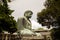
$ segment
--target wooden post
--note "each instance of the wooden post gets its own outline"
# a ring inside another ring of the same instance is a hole
[[[46,40],[46,35],[42,35],[44,36],[44,40]]]
[[[4,40],[4,33],[2,33],[2,40]]]
[[[9,34],[9,40],[11,40],[11,34]]]
[[[8,34],[6,34],[5,40],[8,40]]]

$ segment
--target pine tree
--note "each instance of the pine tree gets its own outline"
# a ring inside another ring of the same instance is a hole
[[[16,21],[15,21],[13,16],[11,15],[13,11],[14,10],[10,10],[7,3],[7,0],[1,0],[0,5],[0,32],[5,31],[9,31],[7,32],[14,33],[16,31],[17,31],[16,25]]]

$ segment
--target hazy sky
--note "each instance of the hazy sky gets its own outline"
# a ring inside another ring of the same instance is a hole
[[[44,8],[44,4],[45,0],[16,0],[12,1],[10,4],[9,2],[9,7],[14,10],[15,10],[12,15],[14,16],[16,20],[20,17],[22,17],[24,13],[26,10],[30,10],[33,11],[32,21],[33,20],[37,21],[36,20],[37,15],[36,17],[37,12],[39,12]]]

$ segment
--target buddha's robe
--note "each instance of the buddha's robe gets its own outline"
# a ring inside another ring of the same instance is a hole
[[[31,30],[31,26],[32,28],[31,23],[26,17],[22,17],[20,18],[19,18],[17,22],[18,32],[23,35],[27,34],[30,35],[35,33],[32,31]]]

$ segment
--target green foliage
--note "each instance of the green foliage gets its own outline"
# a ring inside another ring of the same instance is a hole
[[[37,18],[39,23],[44,22],[44,21],[41,20],[46,19],[52,16],[53,18],[57,20],[57,19],[60,15],[60,0],[46,0],[45,5],[46,9],[44,9],[40,12],[37,14]],[[41,21],[42,22],[40,22],[40,21]]]
[[[38,13],[37,15],[37,19],[39,23],[44,24],[45,25],[46,24],[44,19],[47,19],[49,23],[47,23],[47,26],[48,26],[48,24],[50,25],[52,25],[52,23],[54,22],[53,20],[56,20],[59,25],[58,24],[59,28],[56,29],[56,28],[52,30],[52,38],[53,38],[53,40],[60,40],[59,36],[60,37],[60,0],[46,0],[44,5],[46,8],[42,10],[41,12]],[[52,20],[53,19],[53,20]],[[50,20],[50,21],[49,21]]]
[[[50,31],[52,31],[51,34],[53,40],[60,40],[60,28],[56,29],[57,28],[54,28]]]
[[[11,2],[11,0],[6,0],[9,2]]]
[[[11,15],[13,11],[14,10],[10,10],[8,7],[7,1],[6,0],[2,0],[3,6],[0,2],[0,29],[1,31],[0,32],[4,31],[3,30],[7,31],[11,33],[15,33],[13,32],[17,31],[16,25],[16,21],[15,21],[13,16],[11,16]]]

